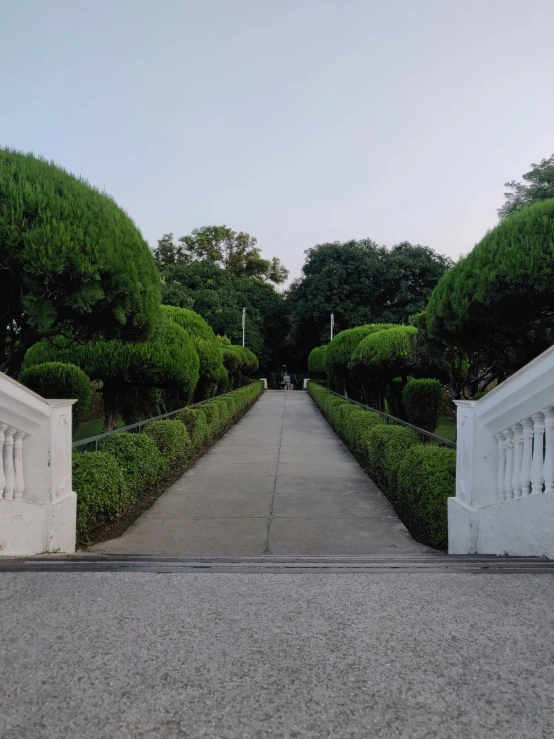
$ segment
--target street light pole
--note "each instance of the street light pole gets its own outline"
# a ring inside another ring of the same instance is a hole
[[[331,342],[333,340],[334,326],[334,313],[331,313],[331,321],[330,338]]]
[[[243,334],[242,343],[243,349],[245,346],[245,332],[246,312],[246,308],[243,308],[242,317],[242,328]]]

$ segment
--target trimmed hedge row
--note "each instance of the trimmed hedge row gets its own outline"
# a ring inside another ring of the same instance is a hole
[[[174,420],[156,420],[145,426],[142,433],[117,432],[110,435],[103,442],[102,450],[98,452],[78,452],[73,455],[73,487],[77,494],[77,536],[79,542],[85,543],[94,527],[118,517],[132,501],[137,499],[169,471],[187,463],[199,452],[212,443],[241,417],[263,392],[263,381],[255,381],[233,392],[211,399],[197,406],[183,409]]]
[[[360,457],[368,470],[400,512],[410,531],[428,545],[443,548],[447,545],[447,498],[455,495],[456,450],[450,448],[424,445],[420,443],[418,434],[409,427],[385,424],[379,414],[351,403],[346,399],[332,394],[329,390],[311,381],[308,386],[309,393],[324,416],[353,453]]]

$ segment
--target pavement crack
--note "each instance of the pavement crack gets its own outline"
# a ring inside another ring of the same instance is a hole
[[[283,439],[284,425],[286,410],[287,391],[284,391],[284,399],[282,419],[277,460],[277,464],[273,490],[272,492],[272,496],[269,507],[265,549],[263,553],[265,555],[272,555],[269,545],[271,527],[273,520],[273,513],[276,490],[279,471],[279,465],[281,452],[281,448]]]

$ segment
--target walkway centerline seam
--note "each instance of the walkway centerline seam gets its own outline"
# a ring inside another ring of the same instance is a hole
[[[279,467],[283,437],[284,425],[286,410],[286,405],[287,391],[282,391],[285,393],[280,434],[279,445],[277,456],[276,470],[275,475],[272,496],[269,507],[266,543],[266,547],[263,553],[265,555],[270,555],[272,554],[269,548],[270,532],[273,519],[273,511],[277,485],[279,471]]]

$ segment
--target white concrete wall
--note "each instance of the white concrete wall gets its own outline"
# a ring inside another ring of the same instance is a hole
[[[554,346],[478,401],[457,401],[457,440],[456,498],[450,498],[448,508],[449,553],[466,553],[528,555],[554,557],[554,437],[553,433],[554,383]]]
[[[71,411],[74,400],[46,400],[0,372],[0,506],[0,555],[27,555],[45,552],[73,552],[75,548],[76,495],[72,490],[72,422]],[[14,454],[12,439],[20,439],[20,450]],[[14,486],[12,482],[14,472],[20,483]]]

